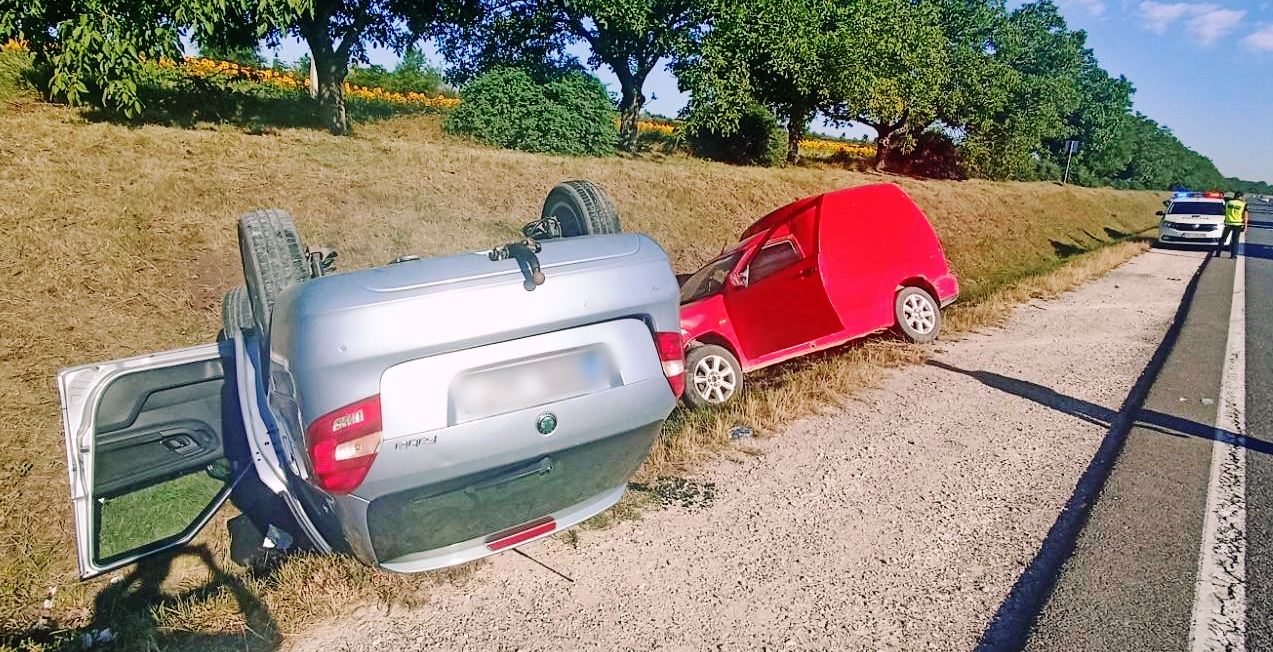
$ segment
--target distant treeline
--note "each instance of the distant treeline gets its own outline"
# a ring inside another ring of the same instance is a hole
[[[729,134],[757,103],[771,111],[786,131],[788,161],[799,158],[799,142],[815,117],[868,125],[876,131],[876,166],[937,176],[1032,180],[1060,178],[1069,139],[1082,142],[1071,163],[1071,182],[1133,189],[1214,188],[1267,191],[1269,185],[1224,178],[1209,159],[1183,145],[1166,126],[1132,110],[1133,83],[1102,70],[1082,31],[1070,29],[1051,0],[1031,2],[1010,10],[1003,0],[332,0],[319,3],[267,0],[0,0],[0,38],[29,38],[48,91],[69,100],[94,102],[128,114],[141,113],[137,71],[143,58],[178,55],[183,31],[205,51],[252,47],[291,35],[309,44],[317,82],[317,99],[327,127],[341,134],[351,130],[341,89],[353,63],[363,60],[368,46],[389,47],[401,53],[429,38],[443,54],[446,80],[458,86],[495,68],[521,68],[542,84],[588,67],[609,69],[619,81],[620,149],[635,149],[647,77],[659,66],[668,66],[691,99],[682,116],[692,129]],[[573,55],[578,45],[589,53],[584,63]]]

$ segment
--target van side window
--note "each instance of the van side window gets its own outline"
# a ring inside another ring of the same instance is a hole
[[[782,241],[766,245],[750,262],[748,275],[749,283],[754,283],[783,269],[801,260],[801,256],[791,241]]]

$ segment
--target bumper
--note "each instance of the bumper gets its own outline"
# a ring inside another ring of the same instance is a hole
[[[1199,224],[1195,225],[1185,225],[1192,228],[1174,228],[1160,225],[1158,241],[1163,243],[1182,244],[1208,244],[1212,245],[1217,244],[1224,228],[1220,225]]]
[[[610,507],[622,496],[628,480],[641,464],[676,401],[662,376],[591,395],[453,426],[428,437],[385,442],[375,463],[403,468],[364,483],[355,494],[334,497],[329,519],[338,527],[349,550],[364,563],[398,572],[421,572],[467,562],[498,552],[502,546],[491,546],[492,535],[551,517],[554,525],[518,541],[518,545],[566,529]],[[556,415],[560,424],[550,437],[535,430],[536,415],[547,410]]]
[[[957,278],[954,274],[947,274],[935,279],[933,284],[938,296],[940,307],[944,309],[951,304],[958,300],[960,293],[960,289]]]

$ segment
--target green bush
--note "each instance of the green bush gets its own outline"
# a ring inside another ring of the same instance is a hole
[[[771,110],[758,103],[752,103],[745,108],[735,129],[731,133],[708,127],[691,128],[686,134],[686,140],[695,156],[740,165],[758,165],[770,167],[782,166],[785,162],[787,151],[787,133],[779,126]]]
[[[518,69],[502,68],[483,74],[464,86],[460,95],[462,103],[445,118],[444,129],[449,133],[470,136],[481,142],[495,146],[532,152],[574,155],[605,156],[614,154],[618,138],[617,116],[610,98],[601,82],[594,77],[577,73],[568,74],[545,84],[536,84],[528,73]]]

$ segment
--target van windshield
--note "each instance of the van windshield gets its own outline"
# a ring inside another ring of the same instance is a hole
[[[720,292],[729,274],[737,264],[743,252],[739,250],[725,255],[706,265],[690,277],[681,287],[680,301],[682,305],[694,302]]]

